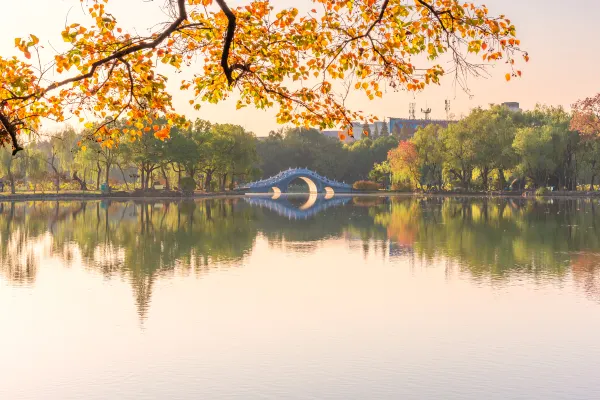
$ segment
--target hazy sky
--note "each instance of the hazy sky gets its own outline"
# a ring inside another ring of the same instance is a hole
[[[530,53],[531,62],[522,65],[523,78],[506,83],[503,76],[507,71],[503,64],[489,69],[491,77],[486,79],[470,79],[471,99],[460,89],[454,88],[450,79],[446,79],[440,87],[430,87],[420,94],[387,91],[383,98],[372,101],[357,97],[351,105],[354,109],[375,114],[381,119],[385,117],[407,117],[409,102],[417,102],[417,110],[427,105],[433,109],[432,118],[444,118],[444,99],[452,100],[452,112],[459,116],[474,107],[507,101],[518,101],[525,110],[534,107],[536,103],[568,106],[580,98],[590,96],[600,91],[600,43],[595,32],[598,26],[597,17],[600,12],[600,3],[595,0],[474,0],[478,4],[485,3],[493,15],[505,14],[515,23],[522,47]],[[0,55],[5,56],[16,54],[13,37],[24,37],[31,33],[37,34],[50,53],[51,44],[59,49],[63,47],[60,32],[66,23],[81,22],[80,0],[30,0],[20,1],[0,0],[8,17],[0,27]],[[274,119],[275,112],[251,109],[235,110],[235,101],[229,101],[216,105],[204,105],[200,111],[195,111],[187,104],[191,94],[174,94],[177,110],[192,119],[202,118],[217,122],[229,122],[239,124],[261,136],[278,127]],[[162,0],[147,1],[139,0],[112,0],[108,9],[125,27],[136,27],[141,34],[155,22],[164,21],[159,5],[163,4]],[[273,0],[275,8],[293,5],[304,8],[310,5],[309,0]],[[173,74],[173,86],[183,77]],[[231,5],[247,3],[241,0],[231,1]]]

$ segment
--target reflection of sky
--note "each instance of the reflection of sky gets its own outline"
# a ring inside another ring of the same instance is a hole
[[[460,275],[448,275],[443,262],[425,266],[403,258],[389,260],[374,254],[364,259],[360,249],[351,250],[344,240],[327,240],[314,252],[292,253],[270,247],[265,238],[258,238],[242,269],[218,269],[200,279],[180,273],[157,281],[147,319],[140,330],[129,284],[121,279],[105,280],[78,265],[66,269],[56,260],[47,260],[34,287],[28,289],[11,287],[0,279],[0,341],[2,345],[0,398],[7,399],[118,399],[165,398],[189,399],[316,398],[339,400],[358,398],[396,399],[401,398],[474,400],[515,398],[572,399],[598,398],[597,362],[600,357],[597,333],[600,329],[600,305],[583,301],[569,281],[561,285],[523,281],[498,288],[482,284],[477,285]]]

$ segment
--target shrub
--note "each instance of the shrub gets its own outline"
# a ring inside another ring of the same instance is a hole
[[[357,190],[368,191],[376,191],[380,189],[380,184],[376,183],[377,182],[362,180],[364,181],[358,181],[353,184],[353,189]]]
[[[535,195],[538,196],[543,196],[548,195],[549,192],[547,188],[545,187],[540,187],[535,191]]]
[[[193,193],[196,187],[196,183],[192,177],[184,177],[180,179],[180,184],[181,190],[185,193]]]

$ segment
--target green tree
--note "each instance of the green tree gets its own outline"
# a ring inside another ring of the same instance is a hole
[[[530,179],[536,187],[547,186],[550,176],[555,170],[557,166],[554,155],[553,136],[553,127],[549,126],[542,126],[540,127],[531,127],[518,129],[513,146],[520,159],[518,170],[522,175]]]
[[[390,165],[388,160],[375,164],[372,169],[369,173],[368,177],[370,181],[376,182],[383,186],[387,188],[390,184],[390,178],[391,170]]]
[[[369,124],[366,122],[365,121],[362,127],[361,138],[365,138],[368,137],[374,139],[372,136],[372,133]]]
[[[419,157],[423,164],[423,178],[426,185],[435,186],[441,190],[443,183],[443,170],[445,151],[444,142],[441,137],[442,127],[434,124],[430,124],[423,128],[418,129],[411,141],[416,147]]]
[[[475,166],[477,154],[476,141],[472,131],[464,120],[457,123],[449,125],[447,128],[442,130],[441,137],[446,152],[446,156],[444,162],[444,170],[453,178],[459,182],[463,189],[469,190],[471,186],[472,177]]]
[[[580,162],[580,173],[589,179],[589,190],[593,192],[594,188],[595,179],[600,173],[600,139],[596,136],[587,136],[582,139],[578,159]]]
[[[11,194],[16,194],[16,180],[23,177],[25,172],[24,164],[23,160],[25,155],[20,153],[15,156],[8,152],[4,151],[0,151],[0,168],[2,168],[2,172],[5,180],[9,181]]]
[[[376,122],[374,125],[374,130],[372,136],[373,139],[375,140],[379,138],[380,137],[380,133],[378,125],[380,125]]]
[[[381,134],[379,134],[383,137],[387,137],[389,136],[389,132],[388,123],[386,122],[384,122],[382,127]]]

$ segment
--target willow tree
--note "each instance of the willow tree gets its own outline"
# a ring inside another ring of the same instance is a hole
[[[22,149],[20,135],[38,131],[45,118],[63,122],[68,117],[79,118],[81,122],[104,121],[94,130],[93,139],[111,147],[124,135],[135,138],[150,130],[151,122],[163,116],[167,122],[153,132],[158,138],[167,139],[170,125],[187,123],[173,108],[173,94],[166,89],[167,76],[156,71],[162,63],[175,69],[194,68],[195,75],[181,82],[180,89],[189,91],[190,103],[199,108],[202,102],[218,103],[235,93],[238,97],[237,107],[277,108],[277,122],[324,128],[349,127],[352,120],[374,121],[372,117],[346,107],[345,100],[349,89],[360,91],[369,99],[383,96],[384,89],[420,91],[430,84],[438,84],[443,75],[452,73],[461,84],[469,74],[478,74],[485,63],[500,62],[506,66],[506,79],[522,74],[514,65],[517,56],[529,57],[520,49],[514,25],[504,16],[492,17],[485,6],[453,0],[310,0],[314,8],[306,13],[294,8],[277,8],[268,0],[252,0],[232,9],[225,0],[166,0],[164,6],[165,21],[150,28],[148,35],[138,35],[139,27],[130,31],[120,26],[110,9],[115,0],[87,0],[81,2],[90,22],[67,24],[61,36],[71,48],[44,61],[40,50],[40,39],[32,33],[28,37],[14,39],[21,57],[0,57],[0,140],[13,148],[14,154]],[[120,129],[113,125],[121,116],[137,122],[131,129]],[[449,59],[451,68],[442,67]]]

